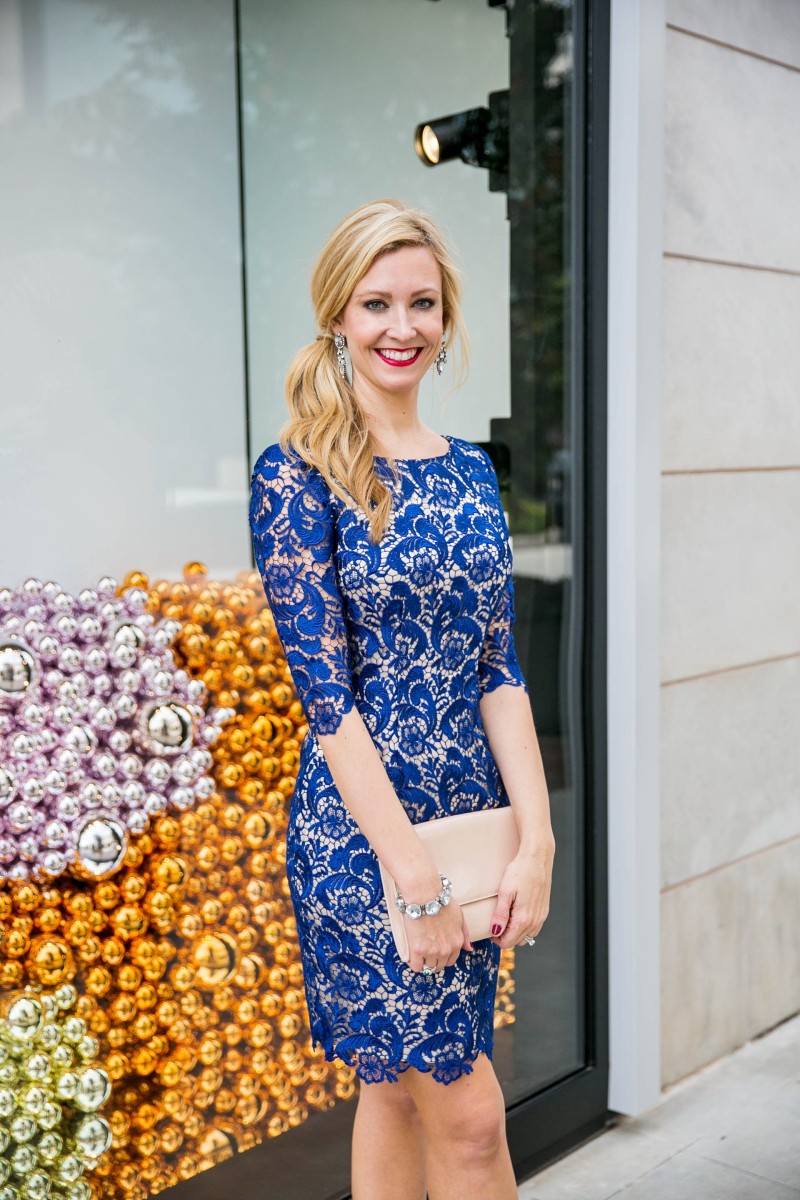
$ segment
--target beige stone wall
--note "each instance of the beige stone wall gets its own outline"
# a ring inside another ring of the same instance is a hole
[[[662,1077],[668,1084],[800,1010],[800,124],[800,4],[795,0],[668,0],[666,42],[666,149],[663,304],[661,776],[662,794]]]

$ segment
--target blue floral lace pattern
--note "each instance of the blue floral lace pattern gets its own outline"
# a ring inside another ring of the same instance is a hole
[[[341,1057],[366,1081],[393,1080],[408,1067],[426,1071],[445,1084],[470,1071],[479,1052],[491,1056],[499,948],[486,939],[435,978],[412,972],[395,952],[375,854],[342,801],[317,738],[334,732],[350,708],[356,706],[379,752],[396,793],[412,822],[509,803],[480,719],[479,698],[504,683],[529,691],[516,657],[512,632],[514,608],[508,533],[494,469],[482,448],[451,436],[448,451],[437,458],[398,461],[400,484],[384,476],[395,495],[391,523],[379,546],[369,542],[367,514],[332,495],[321,474],[274,443],[262,453],[252,473],[250,518],[256,562],[310,730],[302,745],[287,834],[287,872],[298,928],[312,1036],[330,1058]]]

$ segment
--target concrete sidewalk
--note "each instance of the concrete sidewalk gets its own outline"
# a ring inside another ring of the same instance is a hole
[[[649,1200],[800,1200],[800,1017],[793,1018],[729,1056],[714,1063],[667,1090],[660,1104],[639,1118],[620,1118],[618,1124],[520,1185],[520,1200]]]

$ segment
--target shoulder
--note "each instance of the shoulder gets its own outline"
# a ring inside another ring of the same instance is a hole
[[[266,447],[258,457],[253,468],[251,480],[251,490],[269,489],[279,491],[301,492],[310,490],[319,495],[329,495],[329,490],[323,476],[316,468],[311,466],[298,454],[293,450],[285,451],[278,441]]]
[[[262,518],[273,519],[279,511],[288,508],[291,513],[302,509],[306,514],[314,513],[317,517],[321,515],[321,510],[330,508],[332,499],[330,490],[324,478],[316,468],[312,467],[293,450],[285,451],[277,441],[266,447],[256,460],[251,477],[251,522],[256,514],[261,514]]]
[[[303,477],[304,473],[309,471],[308,465],[297,455],[291,451],[287,453],[277,441],[267,446],[258,457],[253,468],[252,477],[253,483],[259,479],[267,483],[273,480],[288,476],[295,476],[299,479]]]
[[[458,458],[467,465],[473,477],[477,480],[488,481],[493,487],[497,487],[497,478],[495,469],[489,454],[480,446],[463,438],[451,437],[451,443]]]
[[[477,466],[492,468],[491,459],[483,448],[477,444],[460,437],[450,436],[449,439],[454,452],[463,459],[469,460]]]

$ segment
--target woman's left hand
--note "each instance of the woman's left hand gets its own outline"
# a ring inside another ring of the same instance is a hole
[[[528,852],[521,850],[505,870],[500,886],[496,908],[492,923],[493,935],[491,939],[503,949],[524,944],[525,938],[537,936],[547,917],[549,909],[553,862],[555,843],[549,838],[545,843]]]

